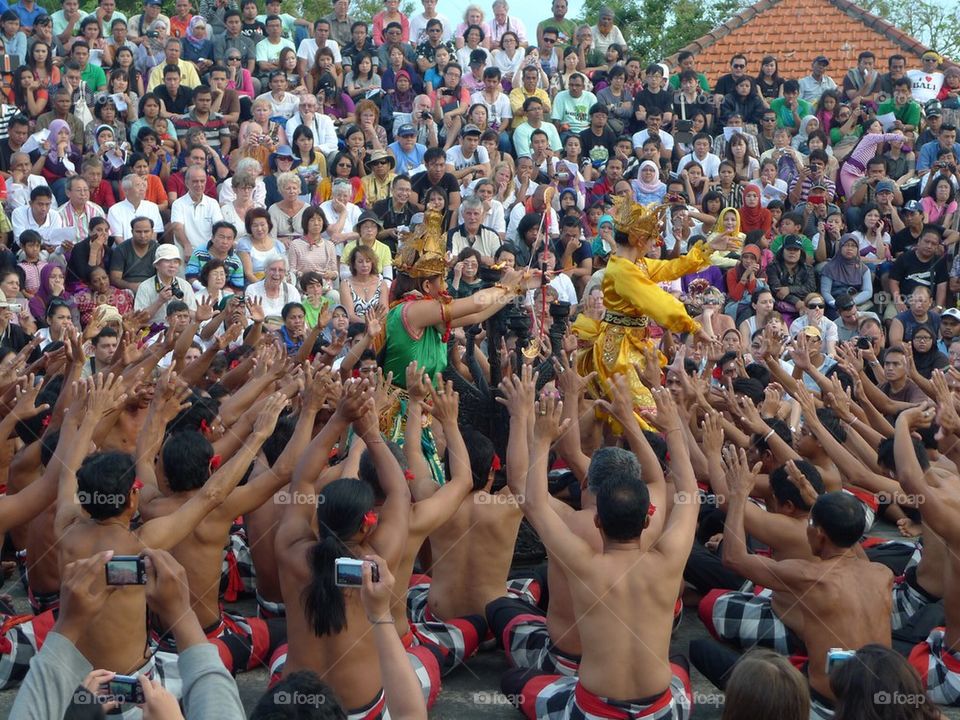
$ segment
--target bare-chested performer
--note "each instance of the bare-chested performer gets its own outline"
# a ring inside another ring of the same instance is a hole
[[[112,550],[118,555],[139,555],[145,547],[164,549],[174,547],[188,536],[208,513],[212,512],[232,491],[275,426],[280,404],[273,404],[262,411],[242,448],[207,481],[202,489],[171,514],[150,520],[133,532],[130,523],[139,506],[140,485],[135,476],[135,461],[130,455],[116,452],[102,452],[87,456],[92,423],[124,400],[120,378],[98,376],[90,380],[82,417],[82,436],[67,449],[60,478],[55,522],[61,566],[104,550]],[[143,586],[131,585],[112,593],[95,621],[77,644],[78,649],[94,666],[125,674],[145,673],[151,676],[157,674],[175,695],[179,688],[175,673],[175,659],[163,653],[149,654],[145,597]],[[172,373],[164,382],[177,383]],[[173,668],[164,661],[173,659]]]
[[[911,434],[916,428],[930,426],[939,410],[930,404],[925,405],[904,411],[898,416],[895,431],[895,453],[902,484],[907,491],[923,498],[920,508],[924,524],[941,537],[949,548],[960,548],[960,478],[955,474],[935,473],[929,469],[923,469],[916,459]],[[910,663],[919,672],[930,699],[940,704],[960,706],[960,555],[955,551],[947,554],[945,566],[944,593],[945,626],[932,631],[926,640],[915,647],[910,656]],[[939,404],[940,424],[944,431],[941,446],[957,457],[960,423],[951,394],[948,403]]]
[[[512,666],[537,670],[546,673],[575,676],[579,668],[582,645],[571,595],[567,568],[548,554],[547,582],[550,592],[550,600],[546,613],[519,599],[507,597],[494,600],[487,608],[487,618],[495,637],[501,643]],[[595,553],[603,552],[602,537],[596,525],[596,498],[605,481],[619,473],[625,461],[630,469],[636,468],[636,460],[614,448],[601,448],[590,459],[580,450],[579,418],[580,396],[589,381],[581,376],[565,361],[557,364],[557,384],[564,396],[563,415],[571,421],[557,448],[577,475],[582,475],[581,509],[577,510],[551,497],[551,504],[571,532],[588,544]],[[601,402],[607,412],[624,427],[624,435],[643,468],[642,476],[654,507],[663,507],[665,502],[665,481],[659,462],[644,435],[634,414],[632,397],[627,378],[617,375],[610,390],[611,403]],[[536,379],[526,364],[521,370],[521,377],[506,377],[500,387],[512,417],[518,417],[517,423],[525,422],[534,403]],[[517,471],[517,464],[524,468],[529,462],[525,444],[512,437],[507,456],[507,471],[512,491],[519,496],[525,495],[526,477]],[[663,513],[651,519],[651,527],[644,533],[644,544],[648,545],[659,534]]]
[[[373,394],[366,381],[349,380],[345,385],[336,411],[311,444],[296,468],[290,490],[293,500],[287,505],[275,543],[288,630],[288,645],[281,648],[271,662],[272,683],[297,671],[310,670],[331,686],[353,719],[381,718],[390,703],[383,693],[382,671],[373,641],[372,625],[389,624],[395,633],[394,617],[367,617],[360,600],[359,590],[335,585],[335,560],[340,557],[360,558],[378,554],[391,568],[400,560],[406,540],[410,513],[410,492],[399,464],[380,436]],[[372,455],[385,496],[378,518],[374,510],[374,492],[369,485],[355,478],[337,478],[316,493],[314,485],[335,443],[351,425]]]
[[[596,521],[603,543],[599,553],[569,528],[553,507],[547,487],[547,462],[551,444],[560,436],[568,422],[561,423],[562,408],[551,399],[541,400],[536,413],[529,407],[526,417],[513,417],[510,441],[529,445],[529,470],[518,468],[527,478],[523,508],[554,560],[568,568],[568,581],[583,652],[577,677],[550,675],[520,669],[507,672],[502,681],[502,690],[517,701],[528,718],[584,718],[588,717],[687,718],[691,708],[687,669],[670,662],[669,649],[674,609],[683,571],[695,534],[697,504],[690,502],[654,509],[666,515],[663,532],[655,544],[647,548],[641,537],[650,523],[650,493],[640,476],[642,470],[628,450],[610,450],[625,456],[621,473],[605,480],[596,497]],[[695,496],[696,484],[685,443],[671,445],[671,467],[677,492]],[[683,434],[675,404],[666,389],[654,387],[652,394],[657,407],[657,418],[667,436]]]
[[[281,485],[287,485],[294,464],[309,443],[315,419],[324,398],[322,386],[307,367],[304,380],[310,389],[304,396],[298,425],[281,459],[272,467],[252,475],[245,484],[232,490],[223,502],[205,517],[189,535],[172,549],[172,554],[186,569],[192,597],[192,606],[207,636],[218,648],[225,666],[235,674],[267,663],[272,654],[285,640],[285,625],[282,620],[269,621],[223,612],[220,600],[222,561],[234,520],[271,498]],[[164,429],[179,411],[180,404],[172,402],[152,403],[137,448],[137,475],[145,485],[142,492],[141,517],[147,521],[174,513],[200,491],[221,463],[211,444],[201,433],[190,430],[174,433],[164,441]],[[279,413],[288,400],[285,394],[276,392],[261,400],[262,411]],[[171,652],[177,651],[165,627],[154,627],[160,649]],[[153,462],[162,443],[162,483],[158,482]],[[185,388],[180,393],[181,400],[190,395]]]
[[[812,505],[807,535],[815,560],[795,559],[777,560],[748,552],[745,540],[744,513],[755,477],[748,466],[745,452],[729,450],[725,455],[729,496],[723,543],[724,561],[756,584],[797,598],[796,605],[783,614],[784,621],[800,638],[807,650],[808,660],[806,670],[811,690],[811,718],[831,718],[834,698],[827,674],[827,654],[831,647],[854,651],[872,642],[891,647],[890,617],[893,574],[886,566],[863,559],[858,552],[858,543],[863,532],[864,514],[862,505],[851,495],[837,491],[820,495]],[[737,656],[711,639],[692,642],[691,654],[698,658],[697,667],[716,684],[722,685]],[[712,643],[715,653],[708,651]]]

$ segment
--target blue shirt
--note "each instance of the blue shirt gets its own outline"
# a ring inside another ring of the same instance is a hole
[[[399,174],[405,174],[409,175],[413,169],[418,167],[423,164],[423,158],[427,150],[426,146],[420,143],[416,143],[413,149],[410,153],[406,153],[400,146],[399,142],[396,141],[387,147],[393,154],[396,160],[396,172]]]
[[[931,169],[932,165],[936,162],[937,156],[941,146],[939,140],[935,140],[925,144],[921,147],[919,155],[916,162],[917,173]],[[956,160],[960,163],[960,143],[953,143],[952,150]]]
[[[22,1],[8,7],[19,16],[22,27],[32,28],[37,17],[41,15],[48,15],[47,10],[35,3],[32,11],[26,8]],[[6,4],[0,0],[0,4],[6,9]]]

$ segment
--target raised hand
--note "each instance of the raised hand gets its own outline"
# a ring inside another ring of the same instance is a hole
[[[592,372],[586,377],[580,376],[575,367],[571,366],[566,353],[561,353],[559,359],[555,357],[551,358],[555,373],[556,384],[564,398],[579,397],[590,382],[597,376],[597,372]]]
[[[273,433],[280,414],[288,402],[285,394],[281,392],[275,392],[267,398],[254,423],[253,434],[263,438],[269,437]]]
[[[741,417],[741,423],[745,427],[752,433],[759,434],[765,434],[769,429],[756,406],[748,397],[740,397],[730,409],[734,412],[739,406]]]
[[[599,407],[613,417],[625,428],[636,426],[639,428],[634,411],[634,402],[633,393],[628,379],[625,375],[618,373],[613,376],[607,386],[607,391],[611,401],[601,399],[597,401]]]
[[[34,374],[31,374],[21,380],[16,390],[17,396],[16,402],[11,412],[20,421],[28,420],[42,413],[51,407],[46,403],[36,405],[36,400],[41,389],[41,385],[36,383]]]
[[[506,406],[511,417],[527,417],[533,409],[536,393],[536,385],[537,375],[529,365],[523,365],[520,376],[513,375],[505,376],[501,382],[499,387],[502,397],[497,396],[495,401]]]
[[[386,317],[387,311],[383,306],[378,305],[368,309],[364,316],[366,323],[365,334],[371,338],[376,339],[379,337],[383,329],[383,323]]]
[[[204,322],[210,320],[214,314],[214,309],[212,301],[209,295],[205,295],[197,301],[197,307],[195,311],[195,319],[199,322]]]
[[[416,361],[411,361],[408,365],[405,371],[405,382],[408,394],[412,401],[422,402],[426,397],[430,396],[431,390],[429,377],[418,365]]]
[[[926,401],[922,405],[909,408],[901,412],[897,419],[897,423],[904,421],[910,430],[929,427],[935,419],[937,412],[937,408],[932,402]]]
[[[810,507],[816,502],[818,495],[816,491],[808,480],[798,468],[794,460],[789,460],[786,464],[787,476],[788,480],[795,486],[804,502]]]
[[[779,410],[784,392],[782,387],[777,383],[770,383],[764,390],[764,399],[761,404],[760,408],[760,412],[763,417],[775,417]]]
[[[457,422],[459,410],[459,394],[455,392],[452,381],[443,382],[442,376],[438,374],[436,378],[436,390],[432,385],[428,385],[432,402],[432,408],[431,413],[441,424]]]
[[[674,431],[681,431],[681,425],[680,417],[676,404],[670,392],[661,387],[656,387],[651,391],[656,408],[656,416],[645,415],[645,419],[659,429],[665,434]]]
[[[228,350],[231,345],[238,340],[242,335],[244,328],[240,322],[236,322],[229,326],[217,339],[218,350],[222,352]]]
[[[570,426],[571,419],[562,419],[563,403],[552,397],[543,397],[536,404],[536,412],[534,420],[534,438],[539,442],[553,444],[566,430]]]
[[[391,573],[387,562],[381,557],[377,555],[365,555],[362,570],[361,603],[370,622],[380,622],[392,618],[390,607],[393,597],[393,590],[395,579]],[[374,581],[371,567],[374,563],[378,569],[378,579]]]
[[[723,457],[727,470],[726,476],[728,489],[732,497],[747,498],[755,484],[761,463],[758,463],[751,469],[747,460],[745,449],[728,446],[723,450]]]
[[[634,368],[640,380],[646,387],[650,389],[661,386],[662,382],[662,375],[660,367],[660,354],[658,349],[651,345],[643,348],[643,353],[644,361],[641,367],[641,363],[633,363]]]
[[[810,391],[799,384],[793,394],[803,413],[806,422],[810,422],[810,418],[816,419],[816,404]]]
[[[91,385],[87,397],[85,422],[95,418],[94,422],[98,421],[105,414],[119,408],[127,396],[123,379],[121,376],[111,373],[106,376],[100,373],[87,380]]]
[[[368,407],[373,402],[373,392],[367,380],[349,379],[344,383],[342,393],[338,405],[337,412],[347,421],[352,423],[361,418],[364,412],[368,410],[372,412],[372,408]]]
[[[714,411],[708,411],[703,421],[702,428],[701,444],[705,454],[718,453],[722,450],[724,438],[724,431],[720,419],[719,414]]]
[[[248,315],[249,313],[250,318],[256,322],[263,322],[265,318],[265,314],[261,297],[248,297],[246,300]]]

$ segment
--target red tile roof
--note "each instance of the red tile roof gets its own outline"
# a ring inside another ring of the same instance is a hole
[[[908,57],[908,68],[919,66],[919,58],[928,48],[886,21],[864,10],[848,0],[761,0],[682,49],[695,53],[698,68],[713,83],[722,75],[729,72],[730,57],[739,51],[748,57],[748,75],[757,76],[763,56],[772,55],[778,58],[780,77],[798,79],[808,74],[813,58],[823,54],[830,59],[829,75],[839,83],[848,69],[855,67],[858,53],[869,50],[876,54],[878,68],[886,72],[886,58],[896,53]],[[676,55],[666,60],[671,67],[676,67]]]

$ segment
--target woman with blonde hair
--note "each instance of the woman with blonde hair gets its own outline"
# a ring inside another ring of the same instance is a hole
[[[483,36],[481,43],[482,47],[489,48],[490,44],[490,29],[488,24],[484,20],[485,15],[483,10],[479,5],[471,4],[466,7],[464,12],[463,21],[456,28],[453,34],[456,44],[457,50],[464,47],[464,39],[466,30],[471,26],[476,26],[481,29]]]
[[[385,311],[389,308],[389,291],[390,283],[380,273],[378,259],[372,247],[358,244],[349,253],[347,262],[350,272],[350,277],[342,280],[340,286],[340,302],[347,310],[351,322],[364,322],[368,311],[380,307]]]
[[[252,117],[241,126],[238,138],[238,147],[232,154],[235,159],[250,157],[258,160],[262,166],[264,174],[270,174],[269,156],[281,145],[288,145],[285,131],[282,125],[270,119],[273,113],[272,107],[269,101],[262,96],[253,101],[251,109]]]
[[[308,205],[300,199],[302,186],[301,179],[296,172],[289,171],[280,173],[276,177],[277,187],[281,195],[282,199],[269,207],[268,212],[276,232],[277,238],[287,247],[291,240],[304,235],[302,220],[303,214]]]

